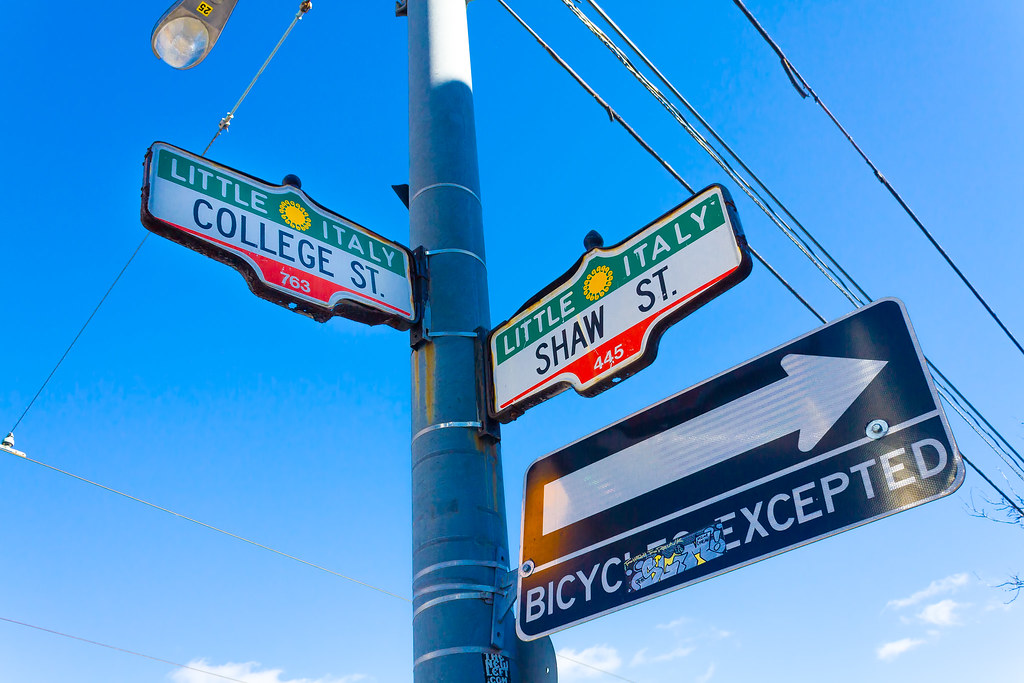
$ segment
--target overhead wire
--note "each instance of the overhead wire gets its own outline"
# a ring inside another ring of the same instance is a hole
[[[565,655],[564,654],[556,653],[556,657],[564,660],[576,665],[581,666],[586,668],[629,683],[637,683],[631,679],[630,679],[598,667],[593,665]]]
[[[612,40],[569,0],[563,0],[563,4],[608,48],[627,69],[673,116],[684,128],[734,180],[742,181],[731,167],[710,146],[707,142],[682,116],[678,109],[668,101],[658,88],[651,83]],[[857,309],[873,299],[866,292],[827,251],[824,252],[832,262],[831,266],[813,255],[806,242],[801,242],[805,248],[800,249],[853,304]],[[627,43],[702,123],[718,141],[722,139],[635,44],[611,19],[594,0],[587,0]],[[964,412],[978,412],[968,400],[968,409],[959,404],[956,409],[972,427],[1015,474],[1024,480],[1024,472],[1013,461],[1013,456],[997,444],[995,436],[983,434],[982,422],[989,424],[980,413],[975,421],[968,419]],[[762,202],[754,201],[784,233],[800,248],[794,237],[774,211],[768,211],[762,198]],[[805,235],[815,244],[821,246],[805,226],[795,221]],[[750,170],[732,149],[725,145],[729,152],[746,171]],[[753,200],[758,191],[746,184],[743,189]],[[957,401],[954,395],[949,394],[942,397],[950,404]],[[963,396],[947,378],[955,394]],[[768,191],[769,195],[785,210],[784,206]],[[795,290],[779,278],[794,295]],[[1022,463],[1019,455],[1010,447]],[[833,267],[842,274],[836,274]],[[757,183],[764,185],[758,178]]]
[[[1005,335],[1016,347],[1020,353],[1024,356],[1024,347],[1011,332],[980,293],[956,264],[889,181],[856,142],[808,83],[792,64],[775,41],[741,0],[732,0],[780,59],[785,72],[801,96],[805,98],[809,95],[828,117],[872,170],[875,176],[879,180],[941,256],[1001,329]]]
[[[51,370],[22,412],[12,426],[8,433],[12,435],[33,406],[63,362],[84,332],[136,256],[146,241],[150,233],[146,232],[143,237],[86,320]]]
[[[694,190],[671,166],[662,156],[640,137],[630,125],[622,119],[600,95],[580,77],[578,73],[519,15],[503,0],[497,0],[500,5],[528,32],[549,55],[593,97],[598,104],[608,112],[613,121],[617,121],[641,144],[642,148],[665,168],[681,183],[686,190],[692,194]],[[824,322],[823,318],[795,290],[760,254],[750,247],[752,253],[760,262],[766,266],[770,273],[816,315]]]
[[[292,21],[255,75],[234,106],[220,122],[217,131],[204,150],[201,156],[205,157],[206,153],[222,132],[227,130],[239,107],[252,89],[295,26],[312,7],[312,0],[302,0],[298,10]]]
[[[595,0],[588,0],[588,2],[602,18],[671,92],[733,159],[781,210],[825,258],[827,258],[839,275],[845,278],[864,300],[870,300],[870,298],[823,245],[810,233],[787,207],[733,149],[727,142],[647,56],[603,9]]]
[[[70,639],[105,648],[126,654],[166,664],[182,669],[196,672],[221,679],[241,683],[247,683],[246,681],[203,669],[146,654],[97,641],[35,625],[29,623],[0,616],[1,621],[29,628]]]
[[[58,369],[84,332],[149,237],[150,233],[147,231],[84,323],[11,428],[8,433],[12,435],[44,390]],[[312,7],[312,0],[301,0],[298,11],[293,20],[230,112],[221,120],[217,131],[200,156],[204,158],[212,145],[222,132],[226,130],[238,109],[296,24]]]
[[[700,146],[791,241],[850,302],[857,306],[858,300],[857,296],[809,247],[760,195],[703,136],[661,92],[632,62],[625,53],[570,0],[562,0],[563,4],[604,44],[623,65],[677,121]]]
[[[53,471],[165,513],[261,549],[300,563],[377,592],[410,603],[410,599],[403,596],[290,554],[284,552],[264,544],[225,530],[215,526],[119,490],[22,454],[18,459],[30,462]]]
[[[522,19],[504,0],[497,0],[506,10],[548,53],[607,113],[611,120],[618,123],[650,154],[689,192],[694,193],[693,189],[671,165],[659,155],[652,148],[575,70],[536,33],[533,28]]]
[[[231,681],[235,683],[247,683],[246,681],[222,674],[193,666],[180,663],[102,642],[39,626],[22,621],[0,616],[1,621],[55,635],[137,657],[142,658],[225,680]],[[593,665],[565,655],[556,653],[556,657],[586,668],[629,683],[636,683],[635,681]]]
[[[733,169],[712,149],[709,143],[684,119],[679,111],[665,99],[653,84],[642,75],[630,61],[599,28],[583,15],[582,22],[589,27],[616,56],[645,86],[680,123],[716,161],[735,181],[737,175]],[[811,254],[806,246],[799,250],[817,265],[820,271],[858,308],[872,299],[829,254],[829,259],[836,263],[837,268],[842,274],[842,280],[848,280],[850,284],[843,283],[831,271],[828,265],[823,263],[819,258]],[[578,82],[583,81],[576,73],[519,15],[512,10],[504,0],[497,0],[503,6],[563,68],[570,72]],[[803,304],[821,321],[825,322],[824,318],[801,296],[795,290],[775,269],[771,267],[763,257],[752,249],[752,252],[759,261],[768,268],[769,272],[774,276]],[[939,394],[943,399],[962,415],[971,412],[977,412],[970,403],[968,408],[958,404],[956,396],[963,396],[954,386],[954,391]],[[1016,469],[1007,459],[1007,453],[1004,449],[995,447],[994,441],[986,438],[983,433],[985,429],[973,423],[965,417],[965,421],[980,434],[986,442],[1012,469]],[[756,200],[752,195],[751,198],[776,224],[796,244],[792,231],[788,230],[783,226],[784,222],[775,213],[765,206],[765,202]],[[562,0],[578,18],[582,13],[567,0]],[[661,162],[662,160],[655,150],[648,145],[645,145],[645,150]],[[603,104],[604,100],[599,98],[593,90],[588,87],[588,92]],[[979,413],[979,422],[986,424],[991,424]],[[813,240],[813,236],[801,225],[801,229]],[[741,180],[737,181],[746,189],[750,187]],[[748,196],[757,192],[750,188],[751,192],[747,192]],[[1005,492],[995,489],[1005,498]],[[1007,502],[1013,504],[1012,499],[1007,498]],[[984,477],[987,481],[991,481],[988,477]],[[731,154],[736,155],[730,149]],[[662,162],[664,166],[668,162]],[[818,244],[815,239],[814,244]],[[802,245],[797,244],[798,248]]]

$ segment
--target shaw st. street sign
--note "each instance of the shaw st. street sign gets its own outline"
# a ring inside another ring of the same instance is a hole
[[[548,286],[507,321],[497,326],[489,336],[491,383],[490,411],[500,422],[510,422],[532,406],[572,386],[581,395],[594,396],[653,362],[661,335],[670,326],[742,280],[750,273],[751,263],[731,198],[724,187],[712,185],[613,247],[589,250],[568,273]]]

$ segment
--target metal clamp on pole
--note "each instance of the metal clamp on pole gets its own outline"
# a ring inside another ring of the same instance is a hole
[[[496,588],[493,599],[491,635],[491,643],[495,648],[504,649],[505,629],[504,624],[506,617],[510,611],[517,597],[515,587],[518,568],[503,571],[499,568],[496,572]]]
[[[477,329],[478,343],[476,344],[477,366],[481,370],[478,374],[478,395],[482,398],[478,403],[478,419],[481,424],[480,434],[496,442],[500,442],[500,423],[491,416],[489,408],[493,392],[493,379],[490,364],[490,356],[487,341],[489,331],[481,327]]]
[[[418,313],[418,318],[410,333],[410,347],[416,349],[429,340],[429,336],[425,333],[429,319],[428,287],[429,279],[429,264],[425,247],[420,246],[413,250],[413,293],[415,304],[415,309]]]
[[[431,330],[431,321],[428,290],[430,279],[430,268],[429,263],[430,257],[443,254],[459,254],[470,257],[478,262],[486,269],[486,264],[480,256],[470,251],[455,248],[427,250],[420,246],[413,251],[415,272],[414,277],[414,296],[419,314],[418,322],[411,331],[410,346],[415,349],[419,348],[422,344],[435,338],[444,337],[462,337],[475,339],[481,336],[480,330]]]

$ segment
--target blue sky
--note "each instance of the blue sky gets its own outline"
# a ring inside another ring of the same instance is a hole
[[[155,236],[148,241],[17,431],[17,445],[33,458],[404,597],[410,595],[409,355],[407,334],[339,319],[321,325],[255,298],[235,271]],[[571,663],[584,661],[630,681],[794,681],[1013,680],[1024,664],[1018,641],[1022,604],[994,586],[1024,570],[1024,530],[974,518],[966,508],[991,492],[971,471],[960,491],[944,499],[556,634],[561,680],[620,680]],[[295,13],[293,3],[243,0],[209,59],[189,72],[174,71],[151,56],[148,34],[165,5],[146,1],[113,8],[65,2],[22,20],[1,47],[6,64],[2,180],[7,189],[0,414],[12,425],[145,233],[138,218],[143,154],[158,139],[200,153]],[[411,679],[410,603],[133,502],[31,462],[0,453],[0,616],[256,683],[391,682]],[[1016,334],[1024,335],[1019,256],[1024,247],[1019,217],[1024,8],[1014,3],[752,2],[748,6]],[[904,299],[924,350],[1020,451],[1023,361],[820,111],[796,94],[774,56],[730,1],[684,4],[607,0],[604,7],[871,295]],[[496,3],[477,0],[469,8],[492,317],[497,324],[577,260],[590,228],[614,244],[686,198],[687,193],[598,108]],[[389,186],[408,181],[406,20],[394,18],[391,3],[318,3],[294,32],[208,156],[273,183],[294,172],[316,201],[393,240],[408,244],[407,212]],[[746,281],[669,330],[653,366],[595,399],[563,393],[502,429],[511,546],[516,555],[523,473],[534,459],[812,329],[818,322],[757,264]],[[695,188],[722,181],[732,190],[749,241],[831,320],[851,308],[558,1],[513,4]],[[0,623],[0,680],[197,683],[215,678],[4,621]],[[996,478],[999,462],[965,423],[949,416],[961,450]]]

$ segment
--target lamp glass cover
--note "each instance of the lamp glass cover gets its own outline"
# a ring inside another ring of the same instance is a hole
[[[153,40],[154,49],[160,58],[172,67],[179,69],[189,69],[204,58],[209,49],[209,32],[206,26],[196,18],[189,16],[180,16],[160,26]]]

